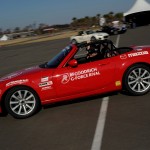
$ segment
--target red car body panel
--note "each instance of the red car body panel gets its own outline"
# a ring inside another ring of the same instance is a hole
[[[16,86],[20,86],[20,85],[29,87],[33,89],[38,95],[41,101],[41,104],[46,104],[61,101],[73,99],[86,96],[104,93],[123,89],[122,88],[123,76],[128,68],[134,64],[141,63],[150,64],[150,46],[134,46],[132,51],[113,57],[105,59],[87,63],[78,65],[78,66],[73,68],[66,65],[70,59],[77,51],[77,47],[73,45],[71,52],[67,56],[60,64],[57,68],[41,68],[37,66],[35,67],[29,68],[16,72],[5,77],[0,79],[0,100],[2,101],[3,96],[5,92],[12,88]],[[0,106],[0,112],[2,112],[2,108]]]

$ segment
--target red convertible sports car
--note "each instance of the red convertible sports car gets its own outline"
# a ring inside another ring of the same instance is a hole
[[[142,95],[147,93],[150,89],[150,46],[140,46],[124,47],[116,48],[110,40],[106,40],[102,41],[96,41],[89,43],[83,43],[76,45],[70,45],[65,48],[50,61],[40,65],[15,72],[0,79],[0,112],[5,111],[11,115],[16,118],[26,118],[31,116],[37,112],[43,105],[66,100],[74,99],[87,96],[105,93],[115,91],[122,90],[126,90],[129,94],[136,95]]]

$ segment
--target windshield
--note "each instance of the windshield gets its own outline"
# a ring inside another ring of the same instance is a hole
[[[55,68],[59,66],[59,65],[69,53],[71,51],[72,47],[70,46],[68,46],[65,48],[59,53],[48,62],[44,64],[44,67],[47,68]]]
[[[85,32],[88,34],[93,34],[95,32],[91,30],[89,30]]]

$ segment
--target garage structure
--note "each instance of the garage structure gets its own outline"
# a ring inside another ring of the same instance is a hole
[[[132,7],[126,12],[124,14],[125,21],[133,25],[133,26],[137,25],[135,26],[141,26],[150,24],[150,4],[145,0],[136,0],[136,1]]]

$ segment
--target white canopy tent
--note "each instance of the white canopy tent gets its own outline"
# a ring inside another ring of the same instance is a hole
[[[3,35],[0,39],[0,41],[5,41],[9,40],[9,37],[7,35]]]
[[[143,0],[136,0],[135,4],[130,8],[132,9],[130,9],[126,12],[124,13],[124,17],[125,16],[135,13],[146,11],[150,11],[150,5],[147,1]]]
[[[137,25],[141,25],[150,24],[150,18],[149,20],[150,16],[150,4],[145,0],[136,0],[136,1],[132,7],[126,12],[122,15],[124,15],[126,21],[129,22],[130,20],[134,21]]]

